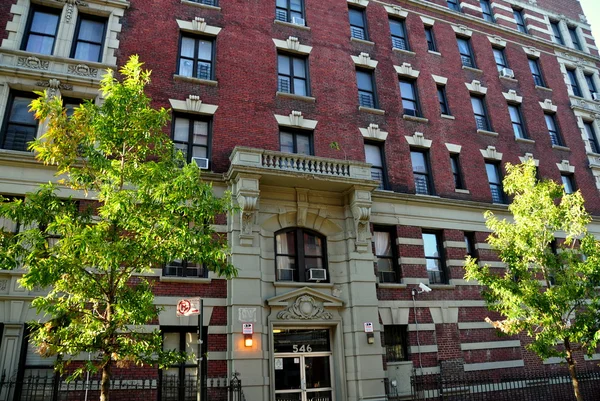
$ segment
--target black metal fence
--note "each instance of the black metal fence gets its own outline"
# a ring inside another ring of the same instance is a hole
[[[100,393],[100,381],[98,377],[84,378],[68,381],[57,375],[51,376],[43,374],[27,376],[20,380],[9,378],[5,373],[0,378],[0,400],[15,401],[94,401],[99,399]],[[111,401],[197,401],[197,389],[195,380],[187,381],[181,385],[170,380],[118,378],[111,379]],[[231,379],[225,378],[208,378],[203,389],[202,401],[245,401],[243,394],[241,381],[236,372]]]
[[[481,373],[467,374],[461,377],[444,377],[438,374],[413,375],[411,379],[413,400],[454,401],[575,401],[571,378],[567,372],[555,373],[529,373],[513,374],[505,376]],[[600,371],[583,371],[578,373],[580,390],[585,400],[597,400],[600,387]],[[388,386],[389,391],[388,400],[400,400],[399,394],[393,394],[393,388]]]

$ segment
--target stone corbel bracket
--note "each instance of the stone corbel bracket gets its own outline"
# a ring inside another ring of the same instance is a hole
[[[234,195],[240,210],[240,229],[239,238],[241,246],[253,246],[253,231],[254,225],[257,219],[259,194],[259,180],[260,176],[248,175],[238,175],[235,180]]]
[[[370,222],[372,201],[371,198],[371,192],[368,190],[357,188],[350,193],[350,206],[354,222],[356,236],[355,241],[356,251],[360,253],[365,253],[371,251],[371,244],[370,239],[371,235],[370,230]]]

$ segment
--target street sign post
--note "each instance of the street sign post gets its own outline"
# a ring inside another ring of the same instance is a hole
[[[203,299],[199,298],[188,298],[179,300],[176,309],[176,314],[178,317],[198,315],[198,330],[197,353],[197,401],[201,401],[202,397],[202,385],[201,381],[202,375],[202,362],[203,358],[202,354],[203,334],[202,326],[203,324]]]

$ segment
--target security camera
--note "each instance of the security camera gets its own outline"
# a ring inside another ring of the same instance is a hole
[[[427,293],[432,291],[432,289],[423,283],[421,283],[423,282],[419,283],[419,288],[420,292],[424,292]]]

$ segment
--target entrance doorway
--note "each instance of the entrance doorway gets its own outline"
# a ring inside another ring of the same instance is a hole
[[[275,329],[273,330],[274,342],[274,368],[275,376],[274,380],[276,401],[334,401],[334,395],[332,381],[332,357],[330,335],[330,329]]]

